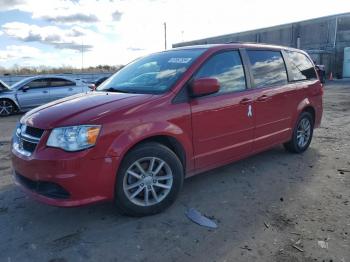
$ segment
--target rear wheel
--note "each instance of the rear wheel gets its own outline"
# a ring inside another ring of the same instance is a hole
[[[123,161],[117,175],[115,201],[118,209],[127,215],[136,216],[143,216],[155,214],[160,212],[172,204],[176,198],[182,187],[184,175],[181,162],[174,152],[165,146],[157,143],[147,143],[139,146],[129,152]]]
[[[1,99],[0,102],[0,116],[8,116],[12,114],[16,111],[16,107],[14,103],[10,100],[6,99]]]
[[[311,142],[313,134],[313,122],[314,124],[313,116],[308,112],[302,112],[298,119],[298,120],[294,129],[292,139],[288,142],[284,144],[285,148],[289,151],[295,153],[301,153],[305,151],[309,146]]]

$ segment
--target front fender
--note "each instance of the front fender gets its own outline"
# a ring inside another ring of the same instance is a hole
[[[21,110],[20,106],[17,100],[17,97],[15,93],[11,93],[7,94],[6,93],[2,93],[0,96],[0,99],[6,99],[10,100],[15,104],[19,111],[20,110]]]
[[[168,122],[150,122],[148,123],[140,123],[140,125],[136,126],[131,129],[123,131],[113,142],[107,151],[109,156],[113,156],[123,158],[128,151],[133,147],[145,139],[149,139],[156,136],[166,136],[171,137],[177,140],[182,146],[186,153],[186,158],[187,168],[192,168],[192,158],[193,154],[192,143],[190,134],[181,129],[180,127],[172,123]]]

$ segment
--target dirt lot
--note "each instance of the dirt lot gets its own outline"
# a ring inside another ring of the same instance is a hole
[[[196,176],[185,181],[184,188],[177,202],[165,212],[155,216],[143,218],[130,218],[119,215],[113,208],[112,203],[72,209],[55,208],[38,203],[26,197],[12,182],[10,158],[10,136],[19,116],[0,119],[0,261],[176,261],[247,261],[290,262],[305,261],[350,262],[350,173],[345,170],[350,170],[350,82],[341,81],[326,85],[325,95],[325,110],[322,127],[316,130],[310,149],[302,155],[289,154],[280,146],[269,151],[239,162]],[[218,222],[218,229],[209,230],[193,223],[186,218],[184,212],[192,206]]]

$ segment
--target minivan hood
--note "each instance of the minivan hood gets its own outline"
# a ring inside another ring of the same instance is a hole
[[[57,127],[84,124],[92,124],[99,123],[99,120],[105,116],[127,107],[131,107],[146,101],[153,96],[149,94],[132,94],[122,93],[100,92],[89,92],[79,94],[54,101],[31,110],[22,117],[21,122],[22,123],[35,127],[43,129],[51,129]]]

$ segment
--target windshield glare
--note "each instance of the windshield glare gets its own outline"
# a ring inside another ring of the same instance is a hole
[[[193,49],[189,50],[174,50],[153,54],[135,61],[131,63],[116,73],[97,88],[98,91],[109,91],[137,93],[151,93],[155,94],[164,92],[171,88],[172,86],[189,67],[194,61],[198,57],[206,50],[204,49]]]

